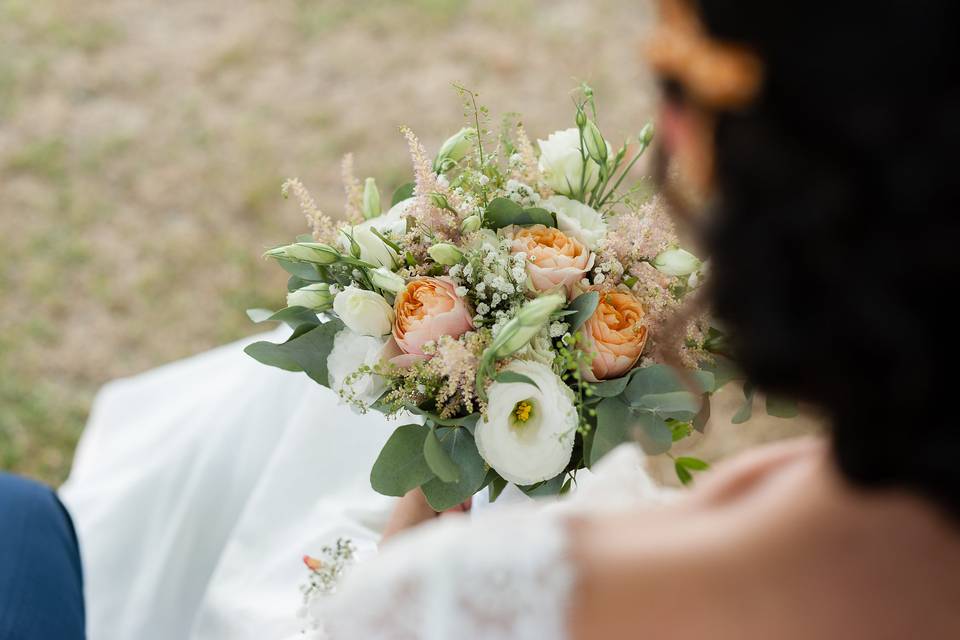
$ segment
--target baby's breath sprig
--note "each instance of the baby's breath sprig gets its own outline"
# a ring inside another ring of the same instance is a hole
[[[320,557],[316,558],[305,554],[303,561],[309,571],[308,583],[300,587],[306,604],[316,595],[328,595],[335,592],[337,585],[347,566],[353,562],[357,549],[349,538],[338,538],[333,546],[322,546]]]
[[[585,436],[592,428],[591,421],[587,418],[596,416],[596,408],[587,405],[589,400],[595,392],[592,384],[584,379],[582,372],[590,367],[593,359],[593,354],[582,349],[578,346],[583,343],[583,335],[579,331],[573,334],[566,334],[557,349],[557,356],[562,379],[574,390],[575,398],[575,404],[579,418],[578,432]]]

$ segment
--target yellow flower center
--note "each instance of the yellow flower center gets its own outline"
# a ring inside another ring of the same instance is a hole
[[[518,422],[523,423],[527,422],[531,416],[533,410],[533,406],[531,402],[525,400],[517,403],[513,411],[514,416]]]

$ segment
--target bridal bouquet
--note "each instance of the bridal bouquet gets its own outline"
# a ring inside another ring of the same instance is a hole
[[[567,492],[580,469],[591,466],[619,443],[637,439],[649,454],[668,453],[672,443],[701,428],[709,415],[709,395],[717,387],[712,349],[723,338],[703,316],[686,318],[678,309],[703,283],[705,271],[697,257],[680,247],[669,218],[645,181],[620,189],[653,138],[651,125],[616,149],[601,135],[592,90],[585,85],[575,103],[574,126],[532,143],[522,125],[508,119],[495,133],[474,94],[461,88],[470,124],[448,139],[432,158],[410,129],[401,129],[412,154],[414,181],[399,187],[386,208],[374,179],[355,180],[350,155],[343,162],[346,204],[341,223],[323,214],[299,180],[287,181],[283,194],[297,197],[313,233],[266,253],[289,273],[287,307],[277,312],[251,310],[253,320],[287,321],[294,331],[285,343],[257,342],[245,350],[264,364],[303,372],[359,410],[411,416],[411,423],[396,428],[370,472],[373,489],[397,497],[418,486],[436,510],[451,508],[488,486],[493,500],[511,482],[531,496]],[[675,470],[685,483],[706,464],[694,458],[676,457]],[[666,355],[683,363],[681,369],[665,364]]]

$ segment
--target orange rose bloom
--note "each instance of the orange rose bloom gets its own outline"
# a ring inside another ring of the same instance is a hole
[[[561,286],[565,287],[569,296],[574,285],[580,281],[593,266],[596,257],[580,241],[565,234],[558,229],[541,225],[533,225],[519,229],[515,234],[511,249],[513,253],[525,252],[526,258],[527,272],[534,288],[538,291],[546,291]]]
[[[630,293],[619,291],[601,292],[599,304],[593,314],[584,325],[582,330],[585,341],[584,350],[593,354],[590,370],[584,372],[584,377],[591,382],[620,377],[629,371],[636,363],[643,351],[648,333],[647,327],[643,323],[645,312],[640,302]]]
[[[422,349],[426,343],[438,340],[441,336],[446,335],[456,338],[473,328],[472,315],[464,300],[457,296],[453,282],[446,278],[423,277],[412,281],[397,295],[394,306],[396,319],[393,330],[393,336],[401,351],[411,357],[395,359],[393,363],[404,366],[417,359],[427,358]]]

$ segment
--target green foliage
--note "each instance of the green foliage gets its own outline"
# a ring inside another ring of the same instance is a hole
[[[799,408],[794,400],[775,395],[768,394],[766,398],[766,410],[768,415],[775,417],[787,419],[794,418],[799,414]]]
[[[343,323],[337,319],[312,327],[302,324],[287,342],[279,344],[262,341],[248,345],[243,351],[261,363],[290,371],[303,371],[312,379],[322,385],[329,387],[327,359],[333,347],[333,341],[336,333],[344,327]]]
[[[434,474],[424,457],[424,442],[430,430],[420,424],[407,424],[397,428],[385,444],[372,468],[370,478],[372,488],[383,495],[400,497],[433,478]]]
[[[437,430],[435,426],[431,426],[424,441],[424,446],[423,453],[427,463],[434,474],[441,480],[446,483],[457,482],[460,478],[460,473],[457,466],[443,448],[437,436]]]
[[[574,298],[567,306],[567,310],[575,312],[566,321],[570,324],[569,332],[574,333],[593,315],[599,302],[599,293],[595,291],[588,291]]]
[[[414,195],[415,186],[416,186],[414,182],[408,182],[399,187],[393,194],[391,201],[391,206],[393,206],[404,200],[408,199]]]
[[[473,437],[467,429],[454,427],[437,429],[437,434],[440,446],[459,469],[459,479],[455,482],[445,482],[439,478],[434,478],[424,483],[421,487],[431,507],[438,511],[443,511],[460,504],[475,494],[482,486],[487,474],[487,465],[478,452]]]
[[[508,198],[499,197],[492,200],[486,208],[483,221],[485,226],[495,230],[511,225],[529,225],[540,224],[550,227],[556,227],[556,221],[553,214],[541,208],[534,207],[524,208]]]
[[[690,485],[694,480],[692,471],[704,471],[710,468],[708,463],[698,458],[686,456],[682,456],[674,459],[674,468],[677,476],[683,485]]]
[[[278,322],[285,322],[290,328],[295,330],[304,325],[316,326],[322,324],[316,313],[311,310],[304,307],[297,306],[293,306],[274,312],[262,309],[248,309],[247,314],[251,321],[258,323],[275,321]]]
[[[539,388],[535,381],[525,375],[512,371],[502,371],[494,377],[494,381],[502,383],[517,383],[528,384],[538,389]]]
[[[752,412],[754,396],[754,388],[748,381],[743,384],[744,403],[735,414],[730,421],[735,424],[740,424],[748,421],[752,416]]]

